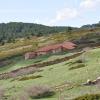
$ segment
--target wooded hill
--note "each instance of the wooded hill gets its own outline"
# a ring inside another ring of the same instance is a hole
[[[83,25],[81,28],[93,28],[100,27],[100,20],[98,23],[92,24]]]
[[[13,41],[17,38],[27,37],[25,38],[30,38],[30,37],[35,35],[36,36],[48,35],[49,34],[61,32],[67,31],[72,29],[74,28],[68,27],[62,27],[64,26],[60,27],[52,27],[38,24],[30,23],[15,22],[12,22],[8,23],[1,23],[0,26],[0,43],[2,43],[2,44],[6,42],[15,42]]]
[[[48,35],[57,33],[57,34],[61,32],[66,33],[68,36],[72,34],[68,34],[72,32],[70,31],[76,31],[77,33],[79,29],[79,32],[81,29],[83,33],[84,30],[95,30],[93,29],[98,30],[95,28],[100,28],[100,22],[95,24],[89,25],[91,24],[85,25],[79,28],[66,26],[54,26],[54,27],[42,25],[41,24],[29,23],[15,22],[11,22],[9,23],[1,23],[0,26],[0,45],[4,45],[5,43],[14,42],[16,42],[14,41],[18,38],[29,38],[33,36],[38,36],[38,37],[42,36],[46,36]],[[81,32],[80,35],[81,37]]]

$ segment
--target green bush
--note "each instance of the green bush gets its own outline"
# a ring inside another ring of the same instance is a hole
[[[84,67],[86,66],[83,64],[79,64],[79,65],[69,68],[69,70],[72,70]]]
[[[66,65],[69,64],[70,66],[76,64],[80,64],[84,63],[83,60],[79,59],[80,60],[77,60],[73,62],[66,63]]]
[[[27,91],[27,92],[32,99],[36,99],[49,97],[53,96],[55,94],[54,89],[53,91],[50,87],[46,86],[30,86],[32,87],[28,87],[26,91]]]
[[[33,76],[34,75],[30,76],[26,76],[19,79],[17,80],[22,81],[27,80],[34,79],[42,77],[41,75]]]
[[[100,94],[86,94],[86,95],[73,99],[74,100],[100,100]]]

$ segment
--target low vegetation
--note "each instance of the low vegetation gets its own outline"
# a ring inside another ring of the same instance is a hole
[[[26,90],[26,91],[31,98],[36,99],[43,98],[47,98],[53,96],[55,93],[53,89],[52,89],[48,86],[30,86],[32,87],[28,87]]]
[[[100,100],[100,94],[86,94],[86,95],[73,99],[74,100]]]
[[[5,34],[8,34],[9,34],[8,38],[4,37],[4,40],[0,40],[0,80],[0,86],[5,87],[5,89],[1,88],[0,89],[0,100],[53,100],[57,100],[63,97],[63,99],[68,100],[99,100],[100,98],[100,91],[99,87],[100,83],[99,83],[95,85],[88,85],[90,86],[83,85],[88,79],[90,80],[94,80],[98,77],[100,77],[100,45],[100,26],[96,25],[96,26],[92,28],[91,26],[85,26],[81,28],[77,28],[71,29],[71,27],[61,27],[63,28],[57,27],[48,27],[42,26],[40,25],[37,30],[31,29],[32,30],[29,29],[35,25],[36,24],[25,24],[25,26],[23,27],[24,24],[25,23],[9,23],[7,24],[3,24],[4,26],[3,27],[7,26],[7,28],[10,24],[9,31],[5,30]],[[56,54],[47,55],[36,57],[36,59],[31,59],[25,60],[24,57],[24,53],[36,50],[40,47],[44,46],[49,44],[60,43],[67,40],[72,41],[78,45],[78,46],[75,50],[71,51],[64,52]],[[92,48],[89,50],[84,49],[84,48],[89,46]],[[80,53],[81,50],[85,50],[83,51]],[[14,26],[18,28],[16,28],[12,27]],[[21,25],[23,28],[20,28]],[[1,30],[0,32],[2,32],[2,28]],[[13,38],[10,37],[11,35]],[[19,29],[21,30],[15,30]],[[3,37],[0,37],[2,39]],[[1,24],[0,27],[2,26]],[[52,33],[54,34],[49,34]]]
[[[30,76],[25,76],[21,78],[20,78],[16,80],[23,81],[33,79],[41,78],[43,76],[39,75],[35,75],[37,76],[32,75]]]
[[[34,98],[32,94],[29,95],[27,91],[28,87],[30,91],[34,90],[31,88],[35,86],[42,86],[47,85],[53,87],[54,90],[57,87],[59,87],[59,90],[55,91],[55,93],[54,95],[50,97],[46,97],[45,100],[58,100],[60,94],[59,93],[60,89],[61,90],[61,94],[62,96],[67,95],[65,98],[68,98],[68,100],[75,98],[84,94],[84,95],[88,93],[90,94],[94,93],[98,93],[99,95],[99,88],[95,86],[83,86],[82,84],[86,82],[88,78],[92,80],[99,76],[100,71],[99,70],[99,61],[98,63],[99,58],[100,58],[98,54],[100,53],[100,49],[98,48],[91,50],[87,52],[85,52],[79,56],[75,58],[72,58],[68,60],[66,60],[60,63],[59,62],[55,64],[49,65],[47,67],[43,67],[39,69],[43,71],[38,71],[34,73],[29,74],[31,75],[23,75],[23,73],[20,73],[24,76],[18,77],[19,76],[10,79],[4,80],[0,80],[0,84],[4,86],[6,89],[5,93],[8,95],[7,98],[8,100],[12,97],[15,98],[15,97],[19,99],[19,100],[27,100],[23,98],[25,94],[26,98],[30,98],[30,100],[32,100],[32,96]],[[77,70],[70,70],[69,72],[69,68],[77,66],[83,64],[87,65],[85,67],[77,68]],[[84,55],[85,62],[79,58],[82,58],[83,56]],[[34,61],[38,60],[41,58],[36,58],[38,59],[31,60]],[[44,100],[43,96],[42,98],[41,96],[41,100]],[[67,58],[70,55],[66,55]],[[63,57],[62,56],[64,55],[59,55],[59,56]],[[47,57],[44,61],[48,59]],[[63,86],[63,83],[67,83],[65,84]],[[23,91],[26,91],[24,94]],[[10,100],[14,100],[15,99],[10,99]],[[18,80],[22,79],[21,80],[21,81]],[[56,55],[55,56],[59,57]],[[39,77],[37,76],[40,75]],[[16,95],[19,94],[21,95]],[[26,88],[27,85],[27,89]],[[20,99],[18,98],[22,98]],[[71,64],[72,63],[74,64]],[[40,77],[41,76],[43,77]],[[34,86],[33,85],[34,83]],[[30,90],[31,89],[33,90]]]
[[[79,64],[76,66],[70,67],[69,70],[72,70],[82,68],[86,66],[83,64]]]
[[[20,76],[31,74],[39,71],[39,68],[48,66],[56,64],[63,62],[67,60],[69,60],[73,58],[75,58],[81,55],[83,52],[79,52],[79,53],[74,54],[63,58],[57,59],[50,61],[39,63],[24,67],[25,68],[20,68],[12,71],[0,74],[0,79],[4,79],[13,78]]]

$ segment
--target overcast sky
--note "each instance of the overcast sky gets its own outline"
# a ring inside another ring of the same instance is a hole
[[[27,22],[43,24],[47,25],[51,25],[66,26],[70,25],[71,26],[80,26],[86,24],[96,23],[96,22],[100,21],[100,0],[0,0],[0,23],[7,22]]]

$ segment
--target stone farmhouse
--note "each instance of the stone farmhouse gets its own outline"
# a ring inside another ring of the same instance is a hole
[[[57,44],[48,45],[40,48],[38,50],[34,52],[29,52],[25,54],[25,59],[32,59],[38,56],[42,55],[51,54],[58,53],[64,51],[72,50],[72,49],[76,48],[76,44],[75,44],[71,42],[67,42],[69,41]]]

